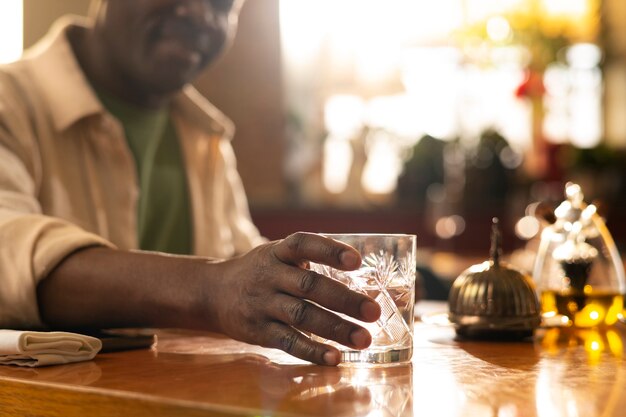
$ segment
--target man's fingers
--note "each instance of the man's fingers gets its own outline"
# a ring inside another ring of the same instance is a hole
[[[296,297],[311,300],[318,304],[331,310],[346,314],[363,321],[370,322],[377,320],[380,315],[380,306],[368,296],[351,291],[344,285],[339,282],[299,266],[304,262],[309,261],[327,265],[337,269],[349,270],[359,268],[361,261],[359,253],[349,245],[319,235],[307,233],[296,233],[277,243],[273,248],[274,255],[281,261],[292,266],[283,269],[274,276],[278,278],[277,290],[281,291]]]
[[[277,322],[269,322],[264,333],[265,339],[263,346],[282,350],[291,355],[307,361],[322,365],[327,365],[334,366],[339,364],[341,357],[340,352],[335,348],[312,340],[293,328],[285,324]]]
[[[343,319],[329,311],[321,308],[313,303],[284,294],[278,294],[272,301],[269,307],[269,313],[276,319],[295,328],[303,331],[312,333],[323,338],[335,341],[343,345],[357,349],[363,349],[367,347],[371,344],[371,336],[367,330],[355,323]]]
[[[340,282],[310,270],[285,265],[277,271],[275,284],[277,290],[298,298],[308,299],[330,310],[342,313],[366,322],[372,322],[377,320],[381,313],[380,306],[369,296],[350,290],[347,286]]]
[[[299,232],[291,235],[281,241],[277,242],[273,249],[274,255],[282,262],[292,265],[300,265],[304,262],[310,261],[331,266],[338,269],[347,270],[353,270],[358,268],[362,262],[359,253],[355,249],[348,245],[316,234]]]

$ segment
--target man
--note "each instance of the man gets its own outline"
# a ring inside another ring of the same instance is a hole
[[[146,326],[184,327],[218,331],[245,342],[282,349],[294,356],[320,364],[337,365],[341,356],[336,348],[307,339],[302,332],[310,332],[355,348],[366,348],[372,340],[367,330],[326,310],[331,309],[370,323],[380,317],[380,307],[371,298],[348,290],[344,285],[305,269],[310,260],[343,269],[357,269],[361,260],[353,248],[317,235],[300,233],[280,241],[265,243],[251,223],[229,140],[233,132],[230,122],[188,85],[219,54],[233,35],[242,0],[102,0],[95,3],[88,22],[65,21],[17,63],[0,70],[0,326],[64,328]],[[198,258],[137,249],[196,254]]]

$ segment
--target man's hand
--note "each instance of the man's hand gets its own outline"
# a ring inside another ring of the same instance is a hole
[[[312,333],[356,349],[366,348],[371,342],[371,336],[367,330],[319,306],[348,315],[362,321],[373,322],[380,317],[380,306],[368,296],[350,290],[343,284],[307,269],[309,261],[327,265],[337,269],[354,270],[360,266],[361,260],[357,251],[345,244],[315,234],[297,233],[282,240],[266,244],[240,257],[220,263],[224,270],[223,281],[214,288],[219,288],[212,299],[215,304],[213,311],[217,313],[219,330],[236,339],[246,342],[279,349],[299,358],[319,364],[334,365],[339,364],[340,354],[336,348],[311,340],[300,332]]]
[[[327,310],[340,312],[365,322],[375,321],[380,315],[380,306],[369,297],[352,291],[343,284],[307,269],[309,261],[328,265],[335,268],[349,270],[359,268],[361,260],[358,251],[344,244],[315,234],[297,233],[283,240],[261,246],[242,256],[224,261],[212,262],[200,257],[185,257],[152,253],[122,251],[98,247],[83,249],[68,256],[37,286],[41,319],[51,327],[59,329],[135,327],[177,327],[218,331],[242,341],[283,350],[297,357],[319,364],[337,365],[341,355],[336,348],[311,340],[301,332],[311,333],[357,349],[366,348],[371,342],[371,336],[365,329]]]

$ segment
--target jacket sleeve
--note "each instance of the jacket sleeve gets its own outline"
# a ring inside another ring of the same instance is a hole
[[[37,140],[27,102],[5,73],[0,73],[0,328],[11,328],[20,329],[45,327],[39,315],[36,293],[37,284],[47,276],[54,267],[68,255],[81,248],[97,245],[113,246],[108,241],[60,219],[45,215],[37,198],[38,184],[42,179],[42,168],[38,153]]]
[[[242,182],[236,167],[236,158],[230,141],[222,140],[220,145],[225,167],[225,186],[228,220],[233,236],[234,249],[237,254],[244,253],[261,244],[268,240],[261,236],[257,228],[252,222],[247,200]]]

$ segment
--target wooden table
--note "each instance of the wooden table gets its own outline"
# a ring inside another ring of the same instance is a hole
[[[281,352],[247,345],[213,334],[170,331],[160,332],[158,344],[151,349],[101,354],[92,362],[32,369],[5,366],[0,368],[0,416],[234,416],[456,416],[544,417],[573,416],[597,417],[626,416],[626,363],[624,359],[626,340],[626,325],[602,332],[592,330],[569,332],[556,330],[540,331],[534,342],[497,343],[457,341],[451,328],[417,323],[413,362],[402,366],[364,368],[315,366],[298,361]]]

